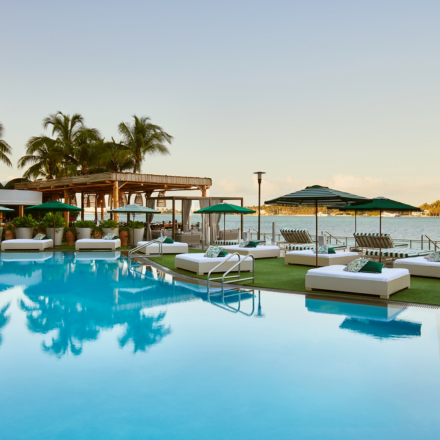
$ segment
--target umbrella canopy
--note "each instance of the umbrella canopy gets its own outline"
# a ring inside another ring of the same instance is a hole
[[[257,211],[236,205],[224,203],[214,205],[198,210],[193,213],[201,214],[208,213],[206,214],[214,213],[218,213],[241,214],[249,214],[254,213]]]
[[[336,208],[342,211],[379,211],[380,225],[380,233],[379,238],[380,242],[379,261],[381,261],[382,254],[381,253],[382,245],[381,241],[382,233],[382,212],[387,211],[408,212],[421,211],[421,209],[417,207],[396,201],[383,197],[377,197],[366,203],[358,203],[342,207],[338,207]]]
[[[150,208],[134,204],[129,204],[131,205],[128,205],[110,210],[108,212],[117,213],[121,213],[140,214],[160,214],[161,212]]]
[[[63,212],[82,211],[82,208],[77,207],[56,201],[51,201],[49,202],[25,208],[26,211],[48,212],[52,212],[54,215],[54,222],[53,226],[54,232],[53,242],[55,248],[55,212]]]
[[[13,212],[16,210],[12,209],[6,207],[0,206],[0,211],[1,213],[5,212],[3,213]]]
[[[315,246],[316,256],[316,267],[318,267],[318,206],[344,206],[350,203],[357,202],[368,202],[370,199],[336,190],[318,185],[313,185],[301,190],[265,202],[265,204],[272,204],[286,206],[315,206],[316,232],[316,242]]]
[[[232,204],[225,203],[222,203],[214,205],[198,210],[193,213],[208,214],[212,214],[216,213],[221,214],[248,214],[255,213],[256,211],[236,205]],[[224,234],[223,232],[224,240],[224,245],[226,244],[226,240],[225,215],[224,216]]]
[[[135,219],[135,215],[138,214],[160,214],[162,213],[151,208],[150,208],[139,205],[133,204],[131,204],[111,210],[107,211],[109,212],[116,213],[124,213],[133,214],[133,218]],[[134,246],[134,239],[135,241],[134,234],[134,220],[133,222],[132,233],[133,241],[132,245]]]

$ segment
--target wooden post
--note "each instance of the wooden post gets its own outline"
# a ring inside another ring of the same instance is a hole
[[[105,195],[103,194],[101,194],[100,202],[101,206],[101,220],[104,220],[104,211],[105,199]]]
[[[18,210],[18,215],[19,217],[23,217],[24,215],[24,207],[23,205],[19,205]]]
[[[130,191],[129,193],[128,191],[127,200],[127,205],[130,205],[131,195]],[[127,224],[130,221],[131,217],[129,213],[127,213]]]
[[[114,181],[113,184],[113,209],[115,209],[119,207],[119,194],[118,181]],[[118,222],[119,220],[119,214],[115,213],[114,214],[114,220]]]
[[[98,204],[97,199],[98,195],[96,193],[94,196],[95,218],[95,223],[97,223],[98,219]]]
[[[173,196],[172,203],[172,239],[175,240],[175,199]]]
[[[81,212],[81,220],[84,221],[84,192],[81,192],[81,207],[83,210]]]
[[[201,189],[202,193],[202,197],[206,197],[207,192],[207,188],[206,186],[202,186],[202,191]]]
[[[64,189],[64,203],[66,204],[70,204],[70,195],[68,191],[69,190]],[[69,227],[69,212],[67,211],[65,212],[64,213],[64,218],[68,227]]]

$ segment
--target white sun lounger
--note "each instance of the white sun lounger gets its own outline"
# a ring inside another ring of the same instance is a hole
[[[425,257],[416,257],[410,258],[398,259],[394,261],[393,267],[407,269],[411,275],[425,277],[440,278],[440,262],[431,262],[425,259]]]
[[[359,253],[355,252],[338,252],[335,254],[318,254],[318,266],[345,265],[358,258],[359,258]],[[285,265],[292,264],[297,265],[316,266],[316,253],[312,250],[304,250],[302,251],[297,251],[287,252],[285,256]]]
[[[173,243],[162,243],[162,254],[179,254],[188,253],[188,243],[175,242]],[[146,254],[159,254],[159,243],[153,243],[146,247],[141,248],[138,252],[142,252]],[[136,244],[139,246],[146,244],[149,241],[141,241]]]
[[[76,241],[75,246],[75,250],[79,251],[84,249],[87,250],[110,250],[115,251],[116,249],[121,247],[121,240],[119,239],[112,240],[96,239],[81,239]]]
[[[410,275],[408,269],[395,269],[383,268],[381,273],[367,273],[359,272],[355,273],[344,271],[345,266],[340,265],[317,268],[309,270],[305,278],[305,286],[306,290],[325,290],[363,294],[379,296],[382,298],[389,298],[390,295],[399,291],[410,287]]]
[[[32,250],[43,251],[44,249],[53,248],[53,240],[51,239],[42,240],[24,239],[12,239],[10,240],[6,240],[1,243],[1,251],[12,250]]]
[[[196,273],[200,275],[207,273],[221,262],[225,260],[226,257],[221,257],[209,258],[204,256],[204,253],[192,253],[188,254],[183,254],[175,256],[175,269],[182,269]],[[239,256],[233,256],[217,269],[214,273],[223,273],[232,268],[239,260]],[[240,271],[251,271],[253,262],[251,258],[247,258],[240,266]]]
[[[264,245],[260,245],[256,247],[241,247],[237,245],[233,245],[231,246],[219,246],[224,250],[230,253],[238,252],[241,255],[253,255],[255,259],[268,258],[280,258],[280,249],[278,246]]]

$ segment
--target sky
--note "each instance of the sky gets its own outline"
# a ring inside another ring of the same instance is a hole
[[[15,166],[31,136],[43,134],[42,119],[58,110],[66,114],[81,113],[87,126],[98,128],[105,137],[118,139],[117,126],[121,121],[131,121],[132,115],[147,116],[174,137],[170,156],[148,156],[143,166],[143,173],[207,177],[214,179],[209,195],[244,196],[246,205],[257,203],[256,171],[265,171],[261,198],[265,200],[317,184],[368,197],[384,196],[418,205],[440,199],[438,186],[440,127],[440,25],[440,1],[391,0],[224,1],[112,1],[0,1],[0,121],[4,127],[4,138],[13,149],[13,169],[0,164],[0,181],[22,176],[23,171]]]

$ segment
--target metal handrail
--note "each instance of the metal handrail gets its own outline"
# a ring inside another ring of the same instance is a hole
[[[239,290],[237,291],[239,300],[238,301],[238,306],[237,308],[233,308],[233,307],[225,303],[225,298],[224,291],[222,295],[222,299],[223,307],[221,304],[217,304],[214,302],[212,302],[210,296],[215,296],[213,295],[208,295],[208,299],[209,303],[224,310],[228,311],[232,313],[240,313],[246,316],[251,316],[254,314],[255,308],[255,294],[253,290],[252,293],[252,311],[249,313],[244,312],[240,310],[241,308],[241,296],[242,292],[243,291]]]
[[[152,244],[158,243],[159,245],[159,254],[161,259],[163,258],[162,254],[163,254],[162,242],[157,239],[155,239],[138,246],[128,251],[128,255],[130,258],[132,254],[139,251],[140,250],[149,246]]]
[[[431,242],[434,246],[434,250],[436,251],[439,246],[437,245],[437,241],[435,241],[431,239],[425,234],[426,235],[422,235],[421,240],[422,248],[423,250],[423,237],[425,237],[428,239],[429,247],[429,251],[431,248]]]
[[[231,254],[222,261],[208,272],[207,279],[207,293],[209,298],[210,292],[210,281],[219,280],[221,279],[222,288],[222,292],[224,295],[224,284],[235,282],[239,282],[249,280],[255,280],[255,259],[253,255],[249,254],[243,257],[243,256],[236,252]],[[211,273],[217,269],[228,261],[234,256],[238,256],[239,261],[235,264],[220,277],[215,278],[211,279]],[[240,279],[240,267],[241,263],[247,260],[248,258],[252,258],[252,277],[244,278]],[[238,267],[237,273],[239,274],[235,275],[227,276],[231,271]],[[235,278],[229,281],[225,281],[225,279],[229,279],[231,278]]]

